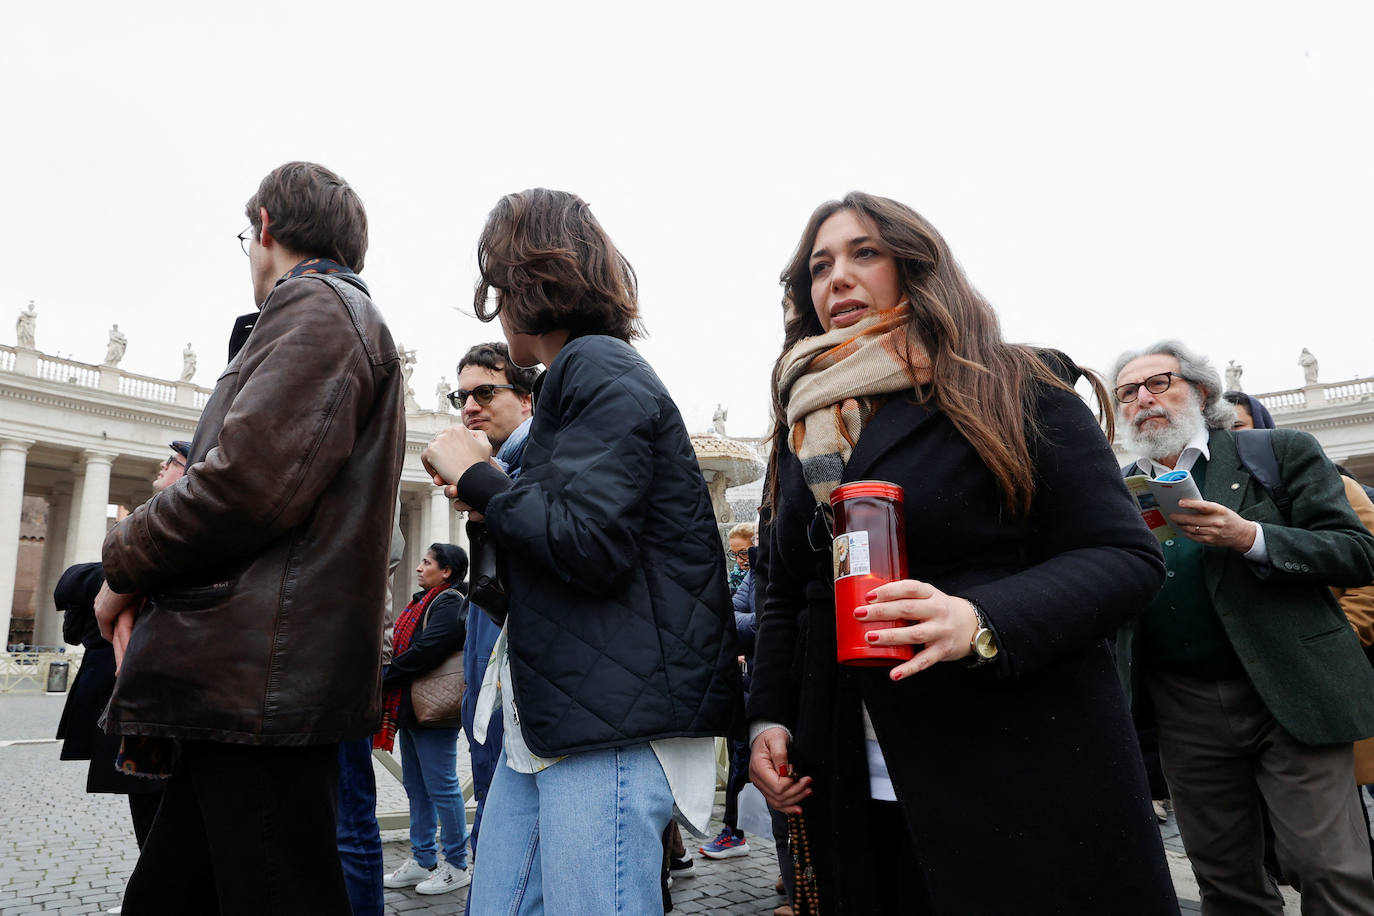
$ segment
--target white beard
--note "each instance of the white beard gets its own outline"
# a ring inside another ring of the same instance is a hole
[[[1143,411],[1136,415],[1133,423],[1124,423],[1122,436],[1123,444],[1129,452],[1156,461],[1180,454],[1190,441],[1205,425],[1202,412],[1201,401],[1196,391],[1191,391],[1187,403],[1172,414],[1160,405]],[[1136,424],[1152,417],[1165,417],[1169,425],[1162,427],[1154,426],[1143,430]]]

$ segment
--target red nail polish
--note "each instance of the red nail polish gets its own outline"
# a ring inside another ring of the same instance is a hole
[[[870,643],[876,643],[879,635],[875,632],[869,632],[865,634],[866,640]]]
[[[858,619],[864,619],[868,614],[868,608],[861,606],[856,608],[853,613],[854,617]]]
[[[901,680],[904,676],[902,672],[893,669],[891,676],[892,680],[897,681]]]
[[[871,602],[875,600],[876,596],[876,589],[866,594],[865,601]]]

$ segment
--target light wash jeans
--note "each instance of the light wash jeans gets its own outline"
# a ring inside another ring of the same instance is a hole
[[[436,864],[436,828],[440,829],[445,860],[456,869],[466,867],[466,822],[463,797],[458,776],[457,745],[460,727],[448,728],[402,728],[399,733],[403,785],[409,798],[410,832],[413,859],[424,868],[433,868]]]
[[[470,900],[473,916],[536,916],[548,912],[573,916],[640,915],[662,912],[663,903],[659,881],[662,858],[662,834],[671,817],[673,802],[667,779],[649,743],[573,755],[536,774],[520,774],[508,768],[502,753],[487,799],[482,832],[481,867],[475,870]]]

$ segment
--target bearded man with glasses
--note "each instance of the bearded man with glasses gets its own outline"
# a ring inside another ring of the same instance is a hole
[[[1124,472],[1155,477],[1171,471],[1189,471],[1204,498],[1183,501],[1170,520],[1179,534],[1163,544],[1167,573],[1164,586],[1145,614],[1120,634],[1118,655],[1140,727],[1157,726],[1160,757],[1174,803],[1179,831],[1198,881],[1203,914],[1283,913],[1283,900],[1264,872],[1260,798],[1272,814],[1280,865],[1301,893],[1303,913],[1374,913],[1369,837],[1354,782],[1353,741],[1374,735],[1374,674],[1329,587],[1365,585],[1374,579],[1374,540],[1351,509],[1338,474],[1314,438],[1296,430],[1266,430],[1290,506],[1280,507],[1279,488],[1263,485],[1237,451],[1237,434],[1230,429],[1235,414],[1221,396],[1221,379],[1212,364],[1177,341],[1164,341],[1116,360],[1114,396],[1124,447],[1141,457]]]

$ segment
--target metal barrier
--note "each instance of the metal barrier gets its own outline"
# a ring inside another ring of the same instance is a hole
[[[380,830],[409,829],[409,814],[408,809],[401,811],[376,812]],[[401,763],[393,754],[380,748],[373,748],[373,756],[398,782],[403,784]],[[470,833],[476,810],[472,777],[463,780],[460,787],[464,802],[465,817],[467,828]]]
[[[81,652],[66,652],[46,647],[36,648],[0,653],[0,693],[35,692],[46,692],[50,663],[57,662],[67,663],[70,667],[68,681],[69,686],[79,669],[83,656]]]

